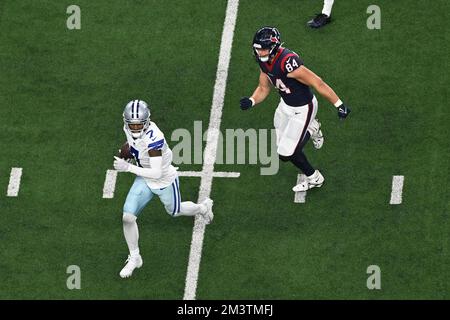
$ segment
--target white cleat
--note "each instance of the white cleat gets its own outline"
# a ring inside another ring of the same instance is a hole
[[[317,119],[313,119],[315,120],[311,121],[309,128],[310,129],[311,139],[313,143],[314,147],[314,148],[319,149],[321,148],[324,142],[324,139],[322,131],[320,130],[321,124]]]
[[[324,181],[324,178],[321,173],[317,170],[315,170],[314,174],[309,177],[306,177],[306,180],[295,186],[291,189],[295,192],[303,192],[315,187],[321,187]]]
[[[140,255],[132,257],[133,256],[129,255],[126,261],[126,265],[125,266],[120,272],[120,277],[123,278],[127,278],[131,276],[133,272],[136,268],[140,268],[143,264],[143,261],[141,256]]]
[[[201,214],[206,224],[210,224],[212,221],[214,217],[214,215],[212,211],[213,204],[213,200],[209,198],[207,198],[201,203],[206,207],[206,211],[205,212]]]

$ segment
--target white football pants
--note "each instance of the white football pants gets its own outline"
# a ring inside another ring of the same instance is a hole
[[[275,112],[274,117],[274,126],[276,131],[277,143],[277,154],[284,156],[291,156],[294,152],[299,142],[303,139],[308,129],[311,135],[315,131],[309,128],[311,123],[315,118],[317,113],[318,105],[316,97],[314,96],[311,103],[302,106],[294,107],[288,105],[281,99]]]

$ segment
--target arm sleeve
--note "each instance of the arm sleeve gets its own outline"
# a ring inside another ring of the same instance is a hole
[[[145,178],[158,179],[162,176],[162,156],[158,156],[156,157],[150,157],[150,164],[151,168],[142,168],[131,164],[128,171],[137,175]]]
[[[297,55],[295,54],[291,54],[285,61],[282,67],[283,67],[283,71],[287,73],[285,74],[292,72],[304,64],[303,60]]]

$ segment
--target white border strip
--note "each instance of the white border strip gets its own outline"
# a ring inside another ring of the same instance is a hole
[[[114,195],[117,177],[117,171],[115,170],[107,170],[106,172],[106,176],[103,189],[103,198],[110,199],[114,198]]]
[[[239,2],[238,0],[228,0],[225,19],[221,42],[220,51],[212,104],[206,145],[204,155],[204,159],[198,201],[200,202],[210,195],[212,183],[217,146],[222,114],[230,58]],[[194,300],[196,297],[196,292],[205,228],[205,222],[196,215],[193,231],[188,265],[185,285],[184,300]]]
[[[392,183],[392,190],[391,195],[390,204],[401,204],[402,202],[402,195],[404,180],[404,176],[393,176]]]
[[[21,179],[22,173],[22,168],[12,168],[11,170],[9,183],[7,191],[7,196],[10,197],[17,197],[19,192]]]

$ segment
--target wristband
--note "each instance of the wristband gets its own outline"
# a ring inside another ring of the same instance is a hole
[[[251,97],[248,99],[252,101],[252,106],[256,105],[255,104],[255,100]]]
[[[334,104],[335,107],[337,108],[343,104],[343,103],[339,98],[338,101],[335,103]]]

